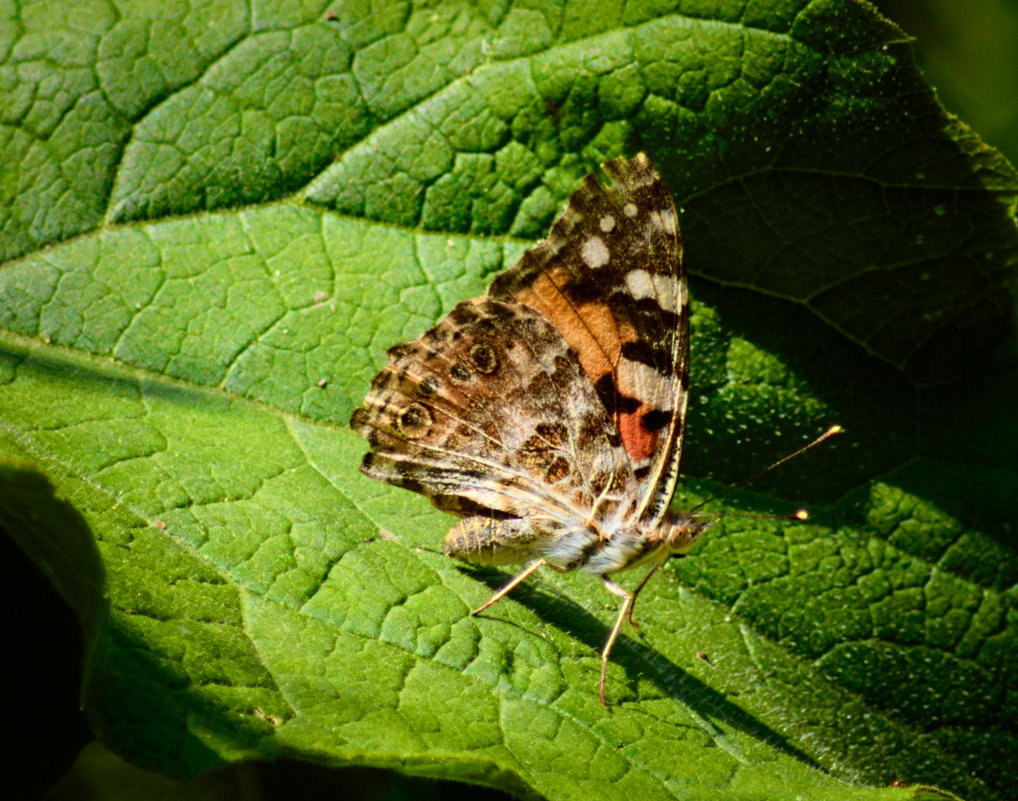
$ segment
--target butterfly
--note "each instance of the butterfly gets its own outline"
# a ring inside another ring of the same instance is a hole
[[[351,425],[370,442],[360,470],[369,477],[424,494],[439,508],[462,518],[444,537],[445,554],[479,565],[526,565],[473,614],[490,607],[542,566],[561,572],[583,570],[597,576],[622,602],[602,652],[598,699],[606,706],[605,686],[610,653],[627,618],[631,624],[636,597],[668,557],[687,553],[715,522],[670,509],[683,449],[689,390],[689,300],[677,209],[661,175],[645,154],[605,162],[606,186],[593,174],[586,176],[546,238],[493,281],[486,296],[463,301],[417,340],[392,347],[363,404],[352,414]],[[614,573],[641,566],[648,571],[632,593],[614,581]]]

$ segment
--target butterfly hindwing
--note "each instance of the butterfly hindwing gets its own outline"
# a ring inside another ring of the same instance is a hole
[[[465,516],[484,514],[492,517],[525,519],[539,537],[553,537],[587,519],[596,506],[601,515],[629,516],[634,486],[629,460],[613,424],[566,341],[541,314],[516,302],[480,298],[462,303],[418,340],[391,348],[389,365],[376,377],[364,404],[353,413],[352,426],[369,440],[372,450],[365,457],[361,470],[371,477],[425,494],[441,509]]]

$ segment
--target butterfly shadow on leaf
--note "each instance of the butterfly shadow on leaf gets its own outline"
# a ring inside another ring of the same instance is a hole
[[[684,706],[698,719],[710,737],[724,736],[726,725],[763,742],[814,768],[823,769],[811,757],[790,743],[787,738],[729,700],[725,695],[688,672],[658,651],[641,641],[637,629],[627,626],[612,652],[612,662],[626,671],[628,690],[626,699],[620,702],[618,689],[613,694],[613,706],[622,706],[626,703],[640,702],[636,679],[649,680],[668,696]],[[600,652],[608,630],[604,620],[564,594],[544,584],[527,581],[513,589],[511,599],[529,609],[543,621],[590,649],[595,655]],[[496,590],[506,583],[509,574],[493,568],[464,565],[456,565],[462,572]],[[499,612],[503,604],[497,604],[478,615],[505,625],[513,626],[526,634],[543,638],[541,634]],[[596,678],[591,674],[590,693],[596,696]],[[618,675],[615,671],[609,682],[618,682]]]

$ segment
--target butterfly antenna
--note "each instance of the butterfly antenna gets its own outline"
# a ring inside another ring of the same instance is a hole
[[[810,443],[780,459],[767,467],[743,479],[696,505],[688,514],[692,515],[698,510],[713,501],[722,497],[732,490],[748,483],[793,459],[798,457],[829,439],[843,432],[844,428],[839,425],[834,425]],[[777,517],[771,515],[729,514],[725,516],[756,517],[765,517],[771,519],[789,519],[806,520],[809,516],[807,510],[800,510],[793,514]]]

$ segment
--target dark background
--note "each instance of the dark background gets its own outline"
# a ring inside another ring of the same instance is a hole
[[[918,62],[930,83],[936,88],[943,105],[974,129],[986,143],[998,149],[1014,164],[1018,163],[1018,2],[1014,0],[876,0],[873,4],[884,14],[896,22],[913,38]]]

